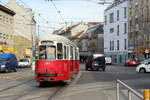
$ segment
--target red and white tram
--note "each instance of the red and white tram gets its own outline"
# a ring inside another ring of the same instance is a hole
[[[40,83],[41,84],[44,82],[48,81],[49,82],[66,81],[71,79],[74,75],[78,73],[80,65],[79,56],[79,48],[73,43],[68,39],[62,36],[56,35],[52,35],[48,34],[43,36],[42,35],[39,39],[38,50],[38,59],[35,63],[35,67],[36,81]]]

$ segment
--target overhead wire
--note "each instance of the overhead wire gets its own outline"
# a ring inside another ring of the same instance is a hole
[[[61,19],[62,19],[64,23],[66,23],[65,20],[61,14],[60,10],[58,10],[58,9],[54,2],[52,1],[54,0],[49,0],[47,1],[51,1],[52,4],[59,15]]]

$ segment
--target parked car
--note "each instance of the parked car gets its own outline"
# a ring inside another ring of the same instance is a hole
[[[17,61],[15,54],[7,53],[3,53],[1,54],[0,55],[0,71],[6,72],[10,72],[14,71],[14,72],[18,71],[16,69],[18,64]]]
[[[105,57],[105,60],[107,65],[111,65],[112,63],[112,61],[111,57]]]
[[[145,59],[145,60],[140,62],[140,64],[142,64],[146,62],[150,61],[150,59]]]
[[[29,58],[25,58],[23,59],[19,59],[18,63],[18,67],[31,67],[31,60]]]
[[[127,66],[135,66],[139,65],[139,62],[133,59],[129,59],[131,60],[127,60],[124,65]]]
[[[102,69],[104,72],[106,67],[105,61],[105,57],[101,54],[93,54],[89,60],[88,58],[85,64],[85,69],[87,70],[91,69],[92,70],[97,70]]]
[[[142,63],[137,66],[136,69],[137,72],[144,72],[145,73],[146,72],[150,72],[150,61],[146,61]]]

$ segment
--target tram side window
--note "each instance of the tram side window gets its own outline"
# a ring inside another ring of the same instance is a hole
[[[42,59],[46,59],[46,46],[40,46],[39,49],[39,58]]]
[[[73,60],[73,47],[70,47],[70,59]]]
[[[69,59],[69,46],[67,46],[67,52],[66,50],[67,55],[67,59]]]
[[[47,58],[48,59],[55,59],[56,57],[56,48],[53,46],[49,46],[46,48]]]
[[[65,45],[64,48],[64,59],[67,59],[67,49]]]
[[[63,52],[62,45],[63,44],[59,43],[57,45],[57,58],[59,59],[63,59]]]
[[[40,46],[39,51],[39,58],[42,59],[55,59],[56,57],[56,52],[55,54],[56,50],[55,46]]]

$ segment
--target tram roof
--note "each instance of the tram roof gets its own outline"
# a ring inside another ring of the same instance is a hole
[[[45,34],[47,35],[43,35],[39,37],[40,42],[41,41],[46,40],[54,41],[61,42],[68,44],[70,44],[77,47],[74,43],[67,38],[63,36],[51,34]]]

